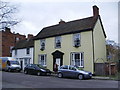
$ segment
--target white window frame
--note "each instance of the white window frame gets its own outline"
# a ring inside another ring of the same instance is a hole
[[[47,55],[45,54],[41,54],[39,55],[38,56],[38,64],[40,64],[44,66],[46,66],[47,59]],[[44,56],[44,60],[43,65],[41,62],[41,56]]]
[[[82,52],[72,52],[71,55],[71,65],[76,65],[76,64],[75,60],[76,62],[75,58],[75,54],[79,54],[80,56],[79,62],[80,62],[78,67],[84,67],[84,53]],[[82,55],[83,55],[83,56],[82,57]]]
[[[80,33],[76,33],[74,34],[73,35],[73,45],[75,48],[75,39],[78,38],[79,38],[80,42],[79,41],[80,44],[78,46],[82,45],[81,44],[81,34]]]
[[[43,42],[46,46],[45,39],[41,39],[40,42],[40,49],[43,47],[41,46]],[[45,51],[45,47],[44,45],[44,49]]]
[[[21,39],[18,37],[16,37],[16,41],[19,41]]]
[[[55,39],[55,48],[61,48],[61,36],[56,36]],[[57,46],[57,42],[59,39],[60,43],[60,46]]]

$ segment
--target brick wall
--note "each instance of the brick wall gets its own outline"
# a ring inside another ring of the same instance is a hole
[[[1,40],[0,43],[1,44],[2,48],[1,48],[2,50],[0,50],[0,51],[2,51],[2,53],[0,53],[0,57],[10,57],[11,56],[11,53],[10,53],[10,48],[12,48],[19,40],[26,39],[26,36],[25,35],[22,35],[18,33],[16,34],[11,32],[11,30],[9,28],[6,28],[4,31],[0,31],[0,33],[3,33],[1,34],[2,37],[1,38],[0,40]],[[1,39],[2,39],[2,40]],[[2,41],[2,42],[1,41]],[[2,44],[1,43],[2,43]]]

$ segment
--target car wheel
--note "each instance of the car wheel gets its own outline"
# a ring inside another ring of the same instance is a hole
[[[25,70],[24,73],[27,74],[28,74],[27,70]]]
[[[37,75],[40,76],[42,74],[39,72],[37,72]]]
[[[81,74],[79,74],[78,77],[79,80],[83,80],[84,78],[85,77]]]
[[[62,73],[58,73],[58,77],[61,78],[63,77]]]

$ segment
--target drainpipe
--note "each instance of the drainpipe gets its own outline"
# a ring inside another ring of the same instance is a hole
[[[93,29],[92,31],[92,39],[93,51],[93,73],[95,73],[95,66],[94,59],[95,61],[95,57],[94,53],[95,55],[94,50],[94,40]]]

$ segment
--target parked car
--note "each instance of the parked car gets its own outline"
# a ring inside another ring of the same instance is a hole
[[[20,72],[21,71],[21,67],[19,62],[12,57],[0,57],[0,67],[1,65],[0,70],[8,71],[11,72],[12,71],[16,71]]]
[[[85,71],[81,70],[80,71],[77,67],[69,65],[64,65],[60,67],[58,71],[58,77],[60,78],[64,77],[68,77],[77,78],[81,80],[84,79],[90,79],[92,77],[92,73],[90,72]]]
[[[50,75],[51,73],[52,72],[48,69],[39,64],[28,64],[24,69],[24,73],[27,74],[35,74],[39,76],[42,75]]]

